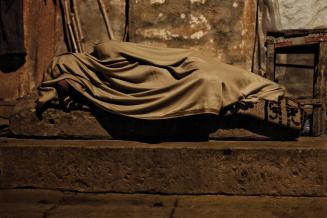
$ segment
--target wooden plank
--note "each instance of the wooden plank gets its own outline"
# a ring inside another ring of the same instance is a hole
[[[320,42],[320,47],[318,70],[320,73],[321,79],[320,77],[320,82],[319,87],[321,94],[321,98],[323,102],[322,107],[322,112],[321,123],[322,133],[326,132],[327,123],[326,125],[327,120],[327,116],[326,112],[327,108],[327,90],[326,86],[327,80],[327,42],[322,42],[321,44]]]
[[[302,105],[322,105],[322,101],[319,97],[319,99],[297,99],[300,103]]]
[[[319,49],[319,43],[304,44],[288,46],[277,46],[279,45],[275,43],[275,47],[276,53],[281,54],[316,54]]]
[[[272,34],[270,35],[268,34],[269,37],[274,37],[275,48],[279,48],[295,46],[301,46],[306,45],[317,44],[321,42],[326,42],[327,40],[327,33],[323,32],[319,32],[321,33],[310,33],[302,35],[294,35],[289,36],[281,34],[280,35]]]
[[[310,69],[314,69],[315,67],[316,66],[312,66],[297,64],[290,64],[276,63],[275,66],[284,67],[288,67],[299,68]]]
[[[293,37],[306,36],[310,34],[323,34],[327,33],[327,29],[292,29],[292,30],[274,31],[267,32],[269,36],[280,37],[282,36],[287,38],[288,37]]]
[[[319,52],[319,59],[317,69],[315,73],[314,98],[321,99],[323,103],[321,106],[317,105],[314,107],[313,112],[313,116],[312,133],[314,136],[318,136],[324,133],[325,129],[326,115],[326,80],[325,82],[326,76],[326,72],[327,50],[327,44],[326,42],[324,43],[320,43]]]
[[[275,80],[275,48],[274,39],[272,37],[268,37],[267,40],[267,51],[266,68],[266,73],[265,77],[273,81]]]

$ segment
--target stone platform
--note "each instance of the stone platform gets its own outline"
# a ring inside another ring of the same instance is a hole
[[[24,187],[89,192],[141,193],[184,194],[262,195],[279,196],[327,196],[327,141],[325,136],[317,138],[301,138],[297,141],[239,141],[173,142],[151,143],[129,141],[101,140],[70,140],[20,139],[0,138],[0,188],[20,188]]]
[[[196,218],[200,217],[209,218],[252,218],[256,217],[273,218],[325,218],[327,213],[327,197],[280,197],[258,196],[232,196],[210,195],[199,195],[195,196],[187,195],[160,195],[144,194],[80,193],[47,190],[29,189],[10,189],[8,190],[0,190],[0,217],[5,218],[23,218],[27,217],[40,218],[44,217],[51,218],[91,217],[98,218],[131,218]]]

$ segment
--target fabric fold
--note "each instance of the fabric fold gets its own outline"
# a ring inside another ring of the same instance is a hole
[[[95,46],[92,55],[80,53],[68,53],[55,57],[46,74],[40,88],[42,96],[46,96],[49,89],[44,88],[54,87],[58,81],[65,80],[71,87],[82,95],[88,101],[103,109],[116,114],[144,119],[162,119],[208,113],[218,115],[222,108],[240,101],[246,101],[255,102],[259,99],[273,100],[277,101],[285,92],[284,88],[273,82],[250,72],[220,62],[213,58],[192,50],[169,48],[160,48],[127,42],[109,41]],[[42,104],[52,99],[48,97],[43,97],[38,101]]]

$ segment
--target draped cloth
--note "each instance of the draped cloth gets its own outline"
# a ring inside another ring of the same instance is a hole
[[[40,87],[41,94],[39,104],[43,104],[58,97],[56,85],[59,81],[64,80],[75,90],[96,106],[112,113],[143,119],[162,119],[179,117],[198,114],[218,114],[225,107],[238,102],[256,102],[260,99],[276,101],[285,93],[284,88],[275,83],[257,75],[239,68],[219,62],[214,57],[208,57],[202,53],[186,49],[166,48],[160,48],[128,42],[108,41],[95,46],[93,54],[75,53],[65,53],[54,58],[45,75],[44,80]]]

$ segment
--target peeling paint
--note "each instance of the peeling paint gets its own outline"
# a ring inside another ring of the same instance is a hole
[[[157,18],[156,21],[157,22],[162,22],[167,18],[167,14],[161,13],[159,13]]]
[[[209,30],[211,29],[211,26],[209,25],[205,16],[201,14],[198,16],[194,16],[192,13],[190,16],[190,20],[189,22],[191,26],[191,28],[195,28],[198,25],[204,25],[208,31]]]
[[[174,27],[176,28],[168,27],[154,28],[138,29],[135,34],[139,34],[141,35],[145,38],[155,38],[163,40],[171,40],[176,38],[189,39],[198,40],[202,38],[208,34],[208,29],[204,28],[202,27],[204,26],[199,26],[199,28],[195,28],[197,29],[182,26],[178,27]],[[213,43],[213,39],[212,42],[210,43]]]
[[[164,4],[165,2],[165,0],[150,0],[150,4]]]
[[[206,0],[190,0],[190,1],[192,4],[197,3],[205,4]]]
[[[189,39],[198,40],[202,38],[208,34],[212,26],[209,25],[205,16],[201,14],[199,15],[194,15],[190,14],[187,18],[186,14],[183,13],[179,15],[183,19],[188,19],[189,25],[181,25],[173,27],[169,25],[165,26],[148,28],[144,28],[136,30],[136,34],[142,35],[145,38],[155,38],[163,40],[170,40],[178,38],[183,39]],[[157,17],[161,18],[165,16],[163,13],[159,13]]]
[[[235,8],[239,7],[238,6],[238,3],[237,2],[233,2],[233,5],[231,5]]]
[[[194,33],[189,37],[192,39],[198,39],[202,38],[205,34],[201,29],[200,31],[198,31]]]
[[[171,39],[180,37],[180,35],[178,34],[173,33],[169,30],[160,28],[149,28],[147,29],[139,29],[136,31],[138,35],[139,34],[143,35],[143,37],[148,38],[157,38],[167,40],[171,40]]]
[[[245,46],[245,41],[242,41],[240,47],[242,50]]]

